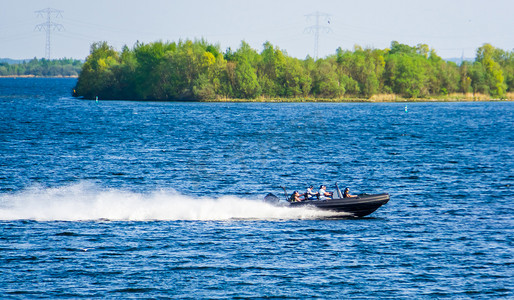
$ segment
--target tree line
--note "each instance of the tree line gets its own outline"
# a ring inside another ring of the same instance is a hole
[[[223,53],[218,45],[209,43],[204,40],[187,40],[176,42],[137,43],[132,49],[126,46],[119,52],[105,42],[94,43],[80,73],[73,95],[91,99],[97,97],[104,99],[147,100],[194,100],[276,98],[318,98],[335,99],[351,97],[366,98],[379,94],[392,94],[407,98],[419,98],[448,95],[454,93],[478,93],[502,99],[508,92],[514,92],[514,52],[505,51],[486,44],[480,47],[473,62],[463,62],[459,65],[444,60],[425,44],[411,46],[393,41],[388,49],[373,49],[357,46],[351,51],[338,48],[334,54],[321,59],[306,58],[302,60],[288,56],[286,52],[268,42],[264,43],[260,53],[243,41],[237,50],[228,49]]]
[[[0,63],[0,76],[25,76],[30,75],[47,77],[58,76],[78,76],[82,68],[83,62],[79,60],[71,59],[63,59],[51,60],[35,58],[27,62],[23,62],[18,64]]]

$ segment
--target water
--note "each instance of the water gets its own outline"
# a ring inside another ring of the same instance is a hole
[[[417,103],[399,104],[160,103],[156,102],[85,101],[69,98],[75,79],[0,79],[0,296],[4,298],[384,298],[513,298],[513,251],[514,113],[513,103]],[[370,216],[362,219],[334,218],[332,214],[309,209],[275,208],[259,201],[268,191],[281,195],[279,185],[302,190],[309,184],[327,184],[331,190],[335,181],[355,193],[390,192],[391,201]]]

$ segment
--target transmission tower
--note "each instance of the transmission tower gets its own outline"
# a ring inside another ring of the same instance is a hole
[[[315,25],[310,26],[304,29],[304,33],[314,33],[314,58],[317,59],[318,57],[318,51],[319,39],[320,33],[330,33],[331,29],[327,26],[321,25],[321,21],[324,24],[330,24],[330,15],[325,13],[317,12],[306,15],[307,19],[315,18]]]
[[[42,30],[46,31],[46,42],[45,55],[48,60],[50,60],[51,46],[51,31],[57,30],[59,31],[64,30],[64,26],[60,24],[55,23],[51,21],[52,16],[58,17],[62,17],[62,11],[51,8],[47,8],[34,12],[39,16],[44,18],[46,13],[46,22],[36,25],[35,30],[42,31]]]

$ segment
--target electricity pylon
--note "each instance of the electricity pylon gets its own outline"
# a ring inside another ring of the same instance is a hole
[[[50,61],[51,45],[51,31],[56,30],[60,31],[64,30],[64,26],[60,24],[55,23],[51,21],[52,15],[55,15],[55,17],[62,17],[62,11],[51,8],[48,8],[34,12],[43,18],[45,13],[47,22],[36,25],[35,30],[42,31],[42,30],[46,31],[46,40],[45,57]]]
[[[329,33],[332,31],[331,30],[328,26],[320,25],[320,19],[324,19],[322,21],[327,23],[330,24],[330,15],[325,13],[322,13],[317,11],[314,13],[306,15],[308,21],[311,17],[315,17],[315,25],[310,26],[306,28],[305,27],[304,33],[314,33],[314,58],[317,59],[318,57],[318,53],[319,37],[321,32]]]

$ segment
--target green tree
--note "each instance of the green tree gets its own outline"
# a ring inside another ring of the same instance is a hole
[[[473,93],[477,93],[490,94],[490,88],[488,76],[487,71],[484,65],[480,62],[475,62],[472,67],[471,72],[471,78]]]
[[[505,84],[505,80],[502,69],[498,61],[502,54],[500,50],[496,49],[490,44],[485,44],[477,50],[476,62],[481,64],[485,68],[486,76],[486,84],[488,85],[490,93],[495,96],[503,97],[507,89],[507,85]]]
[[[398,54],[393,54],[388,56],[386,63],[386,68],[387,84],[391,87],[393,92],[407,97],[414,98],[426,95],[428,91],[425,84],[426,78],[425,73],[424,62],[418,57],[403,54],[402,52]]]
[[[244,98],[251,99],[259,96],[260,92],[260,88],[255,70],[251,65],[248,60],[243,60],[238,62],[235,68],[235,96],[238,98]]]
[[[345,87],[340,83],[335,64],[333,64],[326,60],[317,60],[316,63],[316,67],[313,72],[312,76],[313,78],[313,84],[312,91],[313,95],[318,97],[337,98],[342,96],[345,92]]]
[[[468,93],[473,91],[472,84],[471,75],[471,71],[472,67],[471,63],[465,61],[460,65],[459,69],[460,77],[459,87],[459,91],[463,93]]]
[[[426,96],[430,94],[430,78],[429,74],[431,70],[429,61],[427,59],[427,50],[424,44],[417,47],[413,47],[393,41],[391,45],[391,49],[386,56],[385,60],[386,62],[384,74],[385,78],[385,84],[393,92],[400,95],[411,98],[416,98],[420,96]]]
[[[172,43],[164,43],[161,41],[150,43],[151,44],[137,43],[136,44],[133,50],[135,58],[137,62],[134,74],[136,86],[135,87],[135,94],[138,98],[148,100],[153,99],[157,99],[163,95],[162,90],[159,66],[167,52],[173,52],[176,48],[176,44]]]
[[[263,46],[264,48],[260,55],[261,59],[257,69],[259,81],[259,85],[261,86],[263,94],[272,97],[280,96],[284,94],[283,87],[283,80],[285,65],[285,58],[280,49],[276,49],[271,43],[267,42]]]
[[[238,98],[247,98],[251,99],[259,96],[261,91],[259,83],[257,79],[256,71],[252,64],[258,64],[258,53],[250,47],[247,43],[243,41],[240,47],[235,54],[236,65],[234,71],[233,93]]]
[[[0,63],[0,76],[4,76],[9,75],[8,66],[8,64],[6,63]]]
[[[428,94],[437,95],[441,94],[443,95],[447,95],[451,93],[457,92],[459,88],[460,76],[459,70],[456,64],[452,62],[445,62],[442,58],[438,56],[434,50],[430,50],[428,58],[427,73],[426,71],[427,76],[428,82],[427,82]]]
[[[84,64],[75,89],[77,95],[81,95],[89,99],[93,99],[97,96],[104,98],[115,98],[117,89],[116,84],[116,80],[113,72],[112,67],[118,64],[119,57],[117,52],[105,42],[91,44],[91,51]]]
[[[347,51],[343,51],[340,47],[336,52],[336,62],[338,66],[340,74],[342,75],[340,81],[345,83],[347,88],[347,92],[351,94],[360,95],[368,97],[381,91],[383,84],[382,76],[385,66],[384,51],[369,49],[363,49],[359,46],[356,45],[353,52]],[[357,87],[354,86],[356,82]]]
[[[263,51],[260,53],[261,58],[257,67],[258,80],[264,95],[271,97],[290,97],[307,96],[310,91],[312,82],[308,72],[298,59],[292,58],[278,48],[274,47],[270,42],[265,42]]]
[[[514,92],[514,51],[510,51],[512,52],[507,52],[503,61],[502,67],[504,71],[505,78],[505,82],[507,86],[509,92]]]
[[[312,80],[307,70],[303,68],[302,64],[296,59],[290,57],[286,57],[283,71],[279,80],[283,87],[280,96],[287,97],[296,97],[301,96],[306,97],[310,93],[312,84]]]

